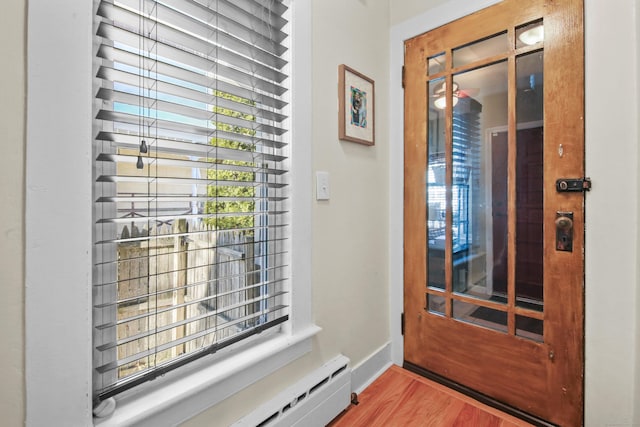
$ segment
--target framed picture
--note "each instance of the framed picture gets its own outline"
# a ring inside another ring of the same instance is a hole
[[[360,73],[343,64],[339,66],[339,139],[350,141],[367,145],[374,145],[375,141],[375,114],[374,81]]]

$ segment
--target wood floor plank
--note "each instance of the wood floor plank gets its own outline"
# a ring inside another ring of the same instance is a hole
[[[530,424],[481,403],[467,396],[397,366],[392,366],[358,396],[360,405],[352,405],[331,423],[330,427],[373,427],[377,426],[406,427],[528,427]]]
[[[408,385],[406,379],[390,370],[387,370],[382,376],[367,388],[367,393],[362,393],[359,397],[360,403],[356,408],[366,405],[368,411],[358,411],[346,412],[348,423],[343,425],[369,425],[375,422],[381,420],[387,419],[392,416],[402,398],[401,397]]]
[[[452,427],[465,427],[472,426],[495,427],[500,427],[502,419],[492,414],[487,413],[476,407],[466,404],[465,404],[463,409],[458,414]]]
[[[420,382],[413,380],[409,388],[412,394],[405,400],[399,403],[399,409],[393,418],[396,426],[416,426],[435,427],[449,425],[452,423],[455,416],[461,409],[464,403],[438,392],[438,391]]]

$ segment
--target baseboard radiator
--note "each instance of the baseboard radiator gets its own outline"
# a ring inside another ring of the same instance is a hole
[[[349,365],[349,359],[343,355],[339,355],[292,386],[287,389],[234,424],[233,427],[287,427],[291,426],[304,427],[323,427],[349,406],[351,398],[351,369]]]

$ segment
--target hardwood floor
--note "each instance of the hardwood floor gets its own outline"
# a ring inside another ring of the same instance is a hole
[[[363,426],[372,427],[381,426],[390,427],[394,426],[401,427],[415,426],[426,427],[519,427],[532,426],[529,424],[434,382],[394,365],[384,373],[358,396],[359,404],[351,406],[331,423],[329,427],[354,427]]]

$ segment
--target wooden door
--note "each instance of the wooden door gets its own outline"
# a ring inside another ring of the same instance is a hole
[[[584,107],[583,0],[507,0],[405,42],[405,187],[404,216],[405,366],[511,407],[518,413],[565,426],[580,426],[583,420],[584,312],[584,193],[557,191],[556,179],[584,176]],[[556,244],[556,219],[572,216],[573,245]],[[504,128],[502,147],[492,147],[493,129]]]

